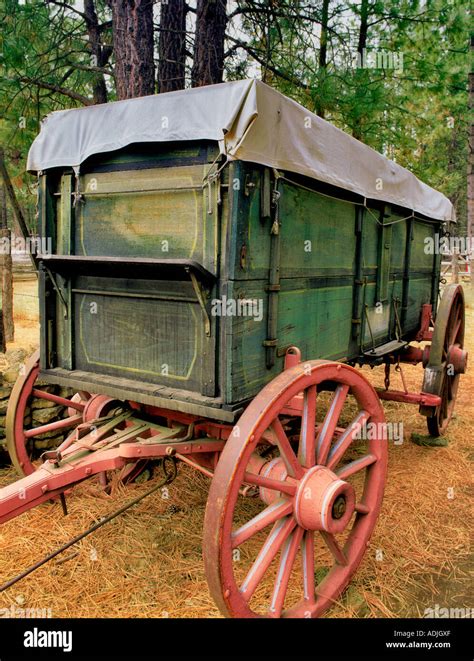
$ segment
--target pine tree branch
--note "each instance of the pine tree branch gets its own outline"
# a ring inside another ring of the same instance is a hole
[[[20,77],[18,80],[23,83],[33,85],[43,89],[47,89],[57,93],[68,97],[74,100],[78,101],[84,105],[93,105],[93,101],[86,97],[72,90],[55,85],[47,82],[32,78],[26,77]]]

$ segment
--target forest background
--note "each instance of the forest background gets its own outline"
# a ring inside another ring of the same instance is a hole
[[[112,0],[57,0],[0,0],[1,37],[0,42],[0,145],[31,232],[36,230],[35,178],[25,172],[27,153],[44,117],[51,111],[250,77],[263,80],[367,144],[413,171],[419,178],[446,194],[456,206],[459,236],[471,235],[474,222],[473,114],[474,80],[471,63],[474,40],[470,30],[470,2],[463,0],[363,0],[356,2],[289,0]],[[12,223],[0,186],[0,226]]]

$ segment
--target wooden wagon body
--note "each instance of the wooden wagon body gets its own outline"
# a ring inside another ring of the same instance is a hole
[[[54,238],[53,253],[41,259],[42,369],[45,375],[65,385],[161,406],[165,403],[194,414],[231,421],[264,385],[281,371],[287,347],[297,345],[305,357],[350,361],[379,359],[387,348],[393,350],[415,337],[420,327],[423,304],[437,305],[440,258],[426,251],[426,240],[441,232],[441,223],[388,204],[359,200],[355,195],[293,175],[274,175],[272,169],[239,161],[231,162],[218,181],[206,186],[206,176],[218,153],[217,145],[199,143],[182,147],[127,148],[113,157],[105,155],[83,165],[78,182],[79,196],[76,206],[74,172],[43,174],[40,178],[42,235]]]
[[[387,438],[380,398],[418,404],[432,434],[443,433],[451,417],[460,375],[465,369],[463,293],[459,286],[447,287],[438,308],[441,256],[431,249],[454,214],[447,198],[418,181],[413,175],[259,82],[243,81],[51,115],[30,153],[29,170],[39,173],[39,219],[42,237],[50,242],[51,251],[37,256],[40,287],[41,347],[12,393],[7,416],[8,445],[15,467],[27,477],[0,492],[0,520],[6,520],[57,495],[88,477],[121,469],[124,481],[138,474],[148,460],[180,460],[212,478],[204,528],[204,553],[210,591],[224,614],[316,617],[334,603],[361,562],[380,509],[387,465]],[[390,365],[422,362],[425,372],[421,393],[389,390]],[[59,419],[38,428],[24,422],[31,396],[60,406]],[[32,453],[35,438],[72,428],[59,447],[46,453],[39,468]],[[271,531],[245,572],[234,563],[241,546],[252,543],[267,529]],[[386,365],[386,388],[375,390],[354,365]],[[320,534],[330,565],[322,580],[316,582],[315,533]],[[288,603],[296,555],[301,553],[303,597]],[[264,508],[244,524],[238,503],[243,496]],[[261,584],[277,557],[280,565],[266,592]],[[251,604],[256,594],[269,596],[268,611]],[[53,389],[57,385],[71,389],[72,397]],[[368,422],[375,426],[375,436],[366,434]]]

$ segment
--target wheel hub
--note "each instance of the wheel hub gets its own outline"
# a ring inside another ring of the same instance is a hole
[[[447,360],[448,365],[452,365],[454,370],[454,374],[464,374],[467,368],[468,351],[464,350],[458,345],[452,345],[449,349],[448,353]]]
[[[260,472],[261,475],[268,478],[285,481],[287,479],[288,473],[283,460],[279,456],[269,462],[265,463]],[[260,497],[268,506],[275,502],[281,497],[281,493],[274,490],[271,490],[264,487],[260,487]]]
[[[295,516],[299,525],[308,530],[319,530],[334,533],[342,532],[351,519],[355,504],[355,495],[352,485],[340,479],[330,470],[324,466],[318,465],[308,470],[298,484],[295,499]],[[264,477],[284,481],[288,479],[288,473],[283,459],[278,457],[266,463],[259,456],[258,473]],[[259,487],[260,498],[268,505],[275,503],[284,494],[264,487]],[[257,467],[256,457],[252,466]],[[292,477],[290,481],[297,482]]]
[[[347,482],[338,478],[332,471],[323,466],[315,466],[308,471],[299,483],[295,499],[295,516],[300,526],[308,530],[317,531],[315,530],[325,531],[332,534],[342,532],[349,522],[354,511],[355,501],[354,488]]]
[[[108,414],[114,406],[118,406],[123,403],[105,395],[98,394],[92,396],[87,402],[83,414],[84,422],[91,422],[96,419]]]

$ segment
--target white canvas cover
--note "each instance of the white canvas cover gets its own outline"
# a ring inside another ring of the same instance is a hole
[[[90,155],[117,150],[133,143],[183,141],[206,139],[218,141],[221,151],[228,159],[248,161],[307,176],[352,191],[368,199],[374,199],[396,204],[434,219],[454,220],[453,206],[445,196],[417,179],[413,174],[260,81],[244,80],[75,109],[53,112],[46,119],[29,152],[27,169],[33,173],[56,167],[68,166],[77,169]]]

